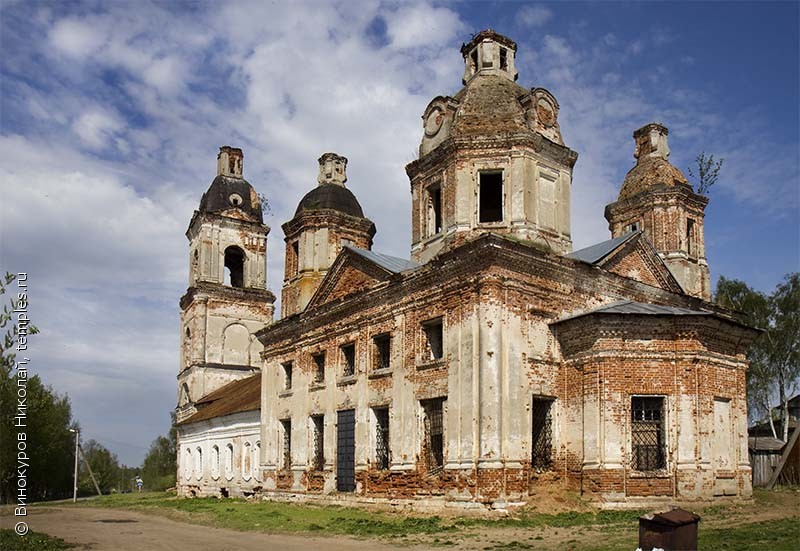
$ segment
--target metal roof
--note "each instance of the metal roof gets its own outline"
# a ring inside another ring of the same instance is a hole
[[[400,258],[372,251],[362,249],[349,245],[344,245],[345,248],[357,254],[378,265],[391,273],[398,273],[410,270],[419,267],[419,264],[410,260]]]
[[[633,237],[640,234],[641,230],[631,232],[616,238],[601,242],[565,255],[566,257],[584,262],[590,264],[595,264],[600,261]]]
[[[178,424],[182,425],[243,412],[260,410],[261,373],[250,377],[232,382],[199,399],[196,403],[198,411]]]
[[[769,451],[779,451],[785,446],[785,442],[777,438],[765,436],[758,437],[748,437],[748,446],[750,450]]]
[[[710,316],[715,315],[710,312],[670,306],[666,306],[646,303],[642,303],[629,300],[623,300],[610,303],[588,310],[569,315],[557,321],[557,323],[563,321],[593,314],[647,315],[697,316]]]

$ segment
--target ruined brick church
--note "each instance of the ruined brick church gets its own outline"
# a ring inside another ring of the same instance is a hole
[[[745,350],[756,334],[711,303],[703,234],[705,197],[694,192],[681,172],[670,163],[666,127],[653,122],[633,132],[636,164],[624,178],[617,201],[605,207],[611,238],[573,252],[570,215],[572,171],[579,156],[562,141],[556,98],[545,89],[518,86],[514,41],[487,29],[462,46],[465,86],[453,96],[434,97],[422,115],[423,132],[418,159],[406,165],[412,199],[410,260],[372,250],[376,228],[346,185],[347,159],[331,152],[320,156],[318,184],[301,199],[293,218],[283,225],[286,256],[280,319],[273,321],[274,295],[266,289],[266,235],[258,194],[243,177],[241,149],[221,147],[216,176],[189,223],[189,288],[180,301],[182,344],[178,405],[178,486],[180,495],[259,496],[275,499],[381,501],[438,506],[502,506],[523,502],[544,485],[567,488],[604,504],[751,495],[746,426]]]

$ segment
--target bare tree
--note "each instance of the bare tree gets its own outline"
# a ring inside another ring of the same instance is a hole
[[[691,177],[696,180],[696,190],[698,194],[707,195],[711,187],[717,182],[721,168],[724,162],[723,158],[716,160],[713,154],[706,155],[703,151],[695,158],[696,168],[695,170],[688,166],[688,172]]]

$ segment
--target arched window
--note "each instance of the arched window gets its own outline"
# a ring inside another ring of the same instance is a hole
[[[224,284],[240,288],[244,287],[244,272],[245,254],[239,247],[233,246],[229,246],[225,251],[224,259],[225,275],[225,279]]]
[[[184,476],[187,481],[190,480],[193,469],[192,456],[191,448],[185,448],[183,466]]]
[[[202,451],[199,446],[196,448],[195,463],[195,470],[196,477],[199,481],[202,477],[203,470]]]
[[[229,442],[226,447],[225,464],[225,471],[227,479],[232,479],[234,474],[233,463],[233,445]]]
[[[252,462],[251,451],[251,445],[249,442],[245,442],[242,451],[242,478],[247,479],[251,478],[251,466]]]
[[[254,475],[257,481],[261,482],[261,473],[259,465],[260,465],[260,459],[261,445],[260,441],[257,441],[254,447],[253,452],[253,459],[252,463],[254,471]]]
[[[217,445],[213,445],[211,449],[211,472],[214,479],[218,478],[220,473],[220,458],[219,449]]]

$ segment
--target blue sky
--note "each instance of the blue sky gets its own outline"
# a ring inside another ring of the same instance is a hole
[[[227,144],[245,149],[244,176],[270,199],[268,286],[279,295],[283,260],[281,223],[289,219],[302,195],[316,184],[317,156],[328,150],[348,156],[348,184],[378,228],[375,249],[407,258],[410,244],[410,194],[403,166],[415,157],[422,134],[421,114],[431,98],[459,90],[463,68],[458,47],[477,31],[490,27],[518,41],[519,84],[548,88],[560,102],[560,125],[566,144],[579,153],[573,181],[573,235],[576,248],[609,238],[602,207],[615,199],[624,175],[634,162],[632,131],[653,120],[670,127],[671,161],[684,171],[701,150],[726,158],[720,181],[712,190],[705,224],[707,251],[714,282],[722,274],[770,292],[786,273],[800,268],[800,223],[798,2],[710,3],[340,2],[45,3],[5,1],[0,9],[0,187],[0,270],[28,272],[32,316],[43,331],[31,347],[31,368],[59,391],[69,393],[86,437],[99,439],[129,464],[138,464],[152,439],[167,430],[178,368],[179,300],[187,285],[188,261],[185,231],[193,210],[214,176],[217,147]]]

